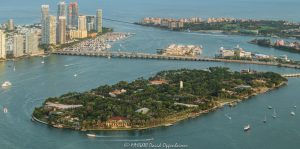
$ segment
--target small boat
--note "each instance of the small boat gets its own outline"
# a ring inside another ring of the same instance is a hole
[[[96,135],[94,134],[85,134],[89,137],[96,137]]]
[[[5,107],[4,106],[3,111],[4,113],[8,113],[8,109]]]
[[[295,112],[292,111],[290,114],[293,116],[295,116]]]
[[[108,59],[111,59],[111,56],[108,56]]]
[[[43,60],[41,62],[43,65],[45,63],[44,58],[43,56]]]
[[[249,128],[251,128],[249,124],[244,127],[244,131],[247,131],[251,129]]]
[[[227,114],[224,115],[230,120],[233,119]]]
[[[295,108],[297,108],[296,104],[294,107]]]
[[[274,109],[272,117],[274,118],[278,117],[277,116],[275,109]]]
[[[166,126],[172,126],[174,124],[169,123],[168,124],[164,124],[164,126],[168,127]]]
[[[272,109],[272,106],[268,106],[268,109]]]
[[[267,122],[267,118],[266,113],[263,121],[263,123],[266,123]]]
[[[6,81],[2,84],[2,88],[6,88],[11,86],[12,85],[11,82],[7,81]]]
[[[13,71],[16,71],[15,65],[13,68]]]
[[[148,138],[150,139],[145,139],[145,141],[153,141],[155,139],[153,138]]]
[[[75,74],[74,73],[74,77],[77,77],[79,75]]]

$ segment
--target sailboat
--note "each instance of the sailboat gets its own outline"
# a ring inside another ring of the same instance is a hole
[[[275,118],[277,117],[276,110],[274,108],[273,115],[272,117]]]
[[[263,123],[266,123],[267,121],[266,113],[263,121]]]

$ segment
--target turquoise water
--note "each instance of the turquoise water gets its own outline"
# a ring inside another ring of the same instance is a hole
[[[140,139],[154,138],[153,143],[165,143],[172,144],[177,143],[187,145],[192,149],[201,148],[232,149],[251,149],[255,148],[278,149],[286,148],[293,149],[298,149],[300,145],[299,141],[300,135],[299,125],[300,121],[300,101],[298,96],[300,79],[296,78],[290,79],[287,87],[254,97],[250,100],[243,102],[234,108],[225,107],[209,114],[191,120],[187,120],[167,128],[158,128],[141,131],[111,132],[96,132],[100,137],[92,139],[86,137],[86,133],[67,130],[56,129],[32,122],[30,118],[34,107],[41,105],[46,97],[57,96],[70,91],[85,91],[106,84],[112,84],[122,80],[131,81],[139,77],[149,77],[158,71],[167,69],[190,68],[203,69],[213,66],[224,66],[236,70],[251,68],[263,71],[274,71],[280,73],[294,73],[300,71],[293,69],[263,66],[233,64],[223,63],[173,61],[118,59],[112,59],[89,57],[80,57],[58,56],[45,57],[45,64],[41,64],[42,59],[38,57],[15,61],[16,71],[13,70],[11,61],[0,63],[0,82],[7,80],[11,81],[13,85],[9,90],[0,89],[0,106],[6,106],[9,111],[6,115],[0,111],[0,149],[51,149],[55,148],[62,149],[94,149],[98,148],[105,149],[116,149],[123,148],[124,143],[130,143]],[[91,0],[87,1],[80,1],[80,12],[91,13],[97,8],[96,2],[100,3],[99,7],[103,7],[105,14],[110,18],[121,19],[127,21],[134,21],[145,16],[168,16],[175,17],[198,16],[205,17],[232,16],[237,17],[275,19],[286,19],[300,22],[300,1],[292,0],[225,0],[221,2],[214,0],[207,1],[199,0],[125,0],[106,0],[100,1]],[[115,30],[136,33],[133,37],[115,44],[112,50],[133,51],[140,51],[154,53],[155,49],[164,47],[171,43],[200,44],[204,46],[204,56],[213,56],[220,46],[232,47],[238,44],[247,50],[257,52],[276,55],[286,54],[290,57],[300,60],[298,54],[282,52],[277,50],[258,47],[247,43],[252,37],[216,35],[176,32],[119,23],[105,22],[105,26],[113,26]],[[0,22],[10,17],[15,17],[16,22],[23,23],[37,22],[39,15],[39,5],[48,1],[53,9],[57,1],[33,0],[29,2],[13,0],[8,1],[0,0]],[[272,112],[265,107],[271,104],[277,111],[280,118],[275,119],[271,118]],[[245,134],[243,126],[249,123],[253,129]],[[268,124],[261,123],[264,116],[267,112]],[[296,116],[290,117],[290,110],[296,111]],[[231,115],[232,120],[228,119],[225,114]],[[298,105],[298,109],[293,109],[294,105]],[[72,77],[76,73],[78,77]]]

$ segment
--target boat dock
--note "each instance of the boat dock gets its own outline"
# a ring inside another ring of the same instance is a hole
[[[205,57],[201,57],[181,56],[177,56],[165,55],[146,53],[132,52],[128,52],[108,51],[55,51],[51,53],[53,54],[62,55],[83,56],[101,57],[112,58],[118,58],[139,59],[146,59],[165,60],[169,60],[190,61],[197,61],[218,62],[232,63],[249,64],[262,65],[275,66],[286,67],[291,68],[300,69],[300,65],[287,64],[283,64],[272,62],[250,61],[252,60],[232,60],[215,58]]]

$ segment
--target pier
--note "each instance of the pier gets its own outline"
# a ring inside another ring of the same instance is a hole
[[[69,50],[67,51],[55,51],[51,53],[54,54],[61,55],[82,56],[100,57],[113,58],[117,58],[138,59],[147,59],[164,60],[168,60],[189,61],[197,61],[218,62],[233,63],[248,64],[263,65],[274,66],[291,68],[300,69],[300,65],[288,64],[284,64],[273,62],[263,62],[259,61],[243,60],[235,60],[223,59],[204,57],[199,57],[181,56],[177,56],[165,55],[146,53],[132,52],[128,52],[108,51],[73,51]]]

